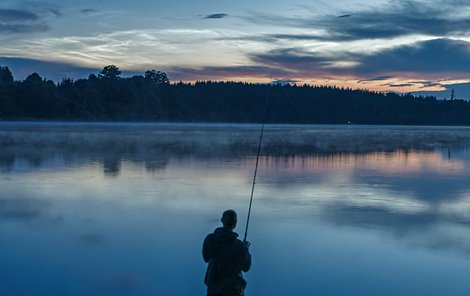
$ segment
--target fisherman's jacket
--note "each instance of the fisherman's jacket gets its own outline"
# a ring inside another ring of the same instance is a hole
[[[246,285],[246,281],[243,279],[242,272],[246,272],[250,269],[251,263],[251,255],[243,242],[237,238],[238,234],[232,231],[232,229],[222,227],[216,229],[213,233],[209,234],[204,240],[202,253],[204,261],[208,263],[204,281],[207,286],[207,296],[215,295],[232,296],[243,296]]]

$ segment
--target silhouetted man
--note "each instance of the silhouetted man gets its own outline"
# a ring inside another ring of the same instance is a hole
[[[202,251],[204,260],[208,265],[204,281],[207,286],[207,296],[243,296],[246,285],[246,281],[243,279],[242,272],[246,272],[250,269],[251,263],[251,256],[248,250],[249,242],[243,242],[237,238],[238,234],[233,231],[237,222],[237,213],[232,210],[228,210],[223,213],[221,220],[223,227],[218,228],[212,233],[205,238]]]

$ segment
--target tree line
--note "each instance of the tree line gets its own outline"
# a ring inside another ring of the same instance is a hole
[[[236,82],[220,82],[204,81],[193,83],[171,83],[165,72],[150,70],[141,75],[122,77],[120,69],[112,64],[103,68],[97,75],[91,73],[88,78],[75,80],[67,78],[58,83],[44,79],[38,73],[33,73],[21,81],[15,81],[8,67],[0,67],[0,120],[78,120],[101,121],[162,121],[252,123],[261,121],[267,101],[268,107],[266,121],[270,123],[360,124],[383,124],[470,125],[470,102],[459,99],[439,100],[432,96],[415,96],[408,94],[385,93],[327,86],[321,86],[282,84],[267,84]]]

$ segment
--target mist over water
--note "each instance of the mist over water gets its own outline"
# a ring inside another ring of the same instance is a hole
[[[1,123],[0,131],[0,295],[205,295],[203,280],[205,268],[201,255],[202,239],[218,225],[222,210],[233,208],[239,213],[238,232],[243,235],[260,129],[257,125],[45,123]],[[260,162],[249,235],[254,266],[245,276],[248,282],[247,295],[466,295],[470,287],[467,275],[470,265],[470,128],[447,127],[297,126],[273,125],[267,127]]]

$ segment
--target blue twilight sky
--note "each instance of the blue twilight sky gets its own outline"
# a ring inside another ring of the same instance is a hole
[[[278,0],[262,1],[239,0],[235,1],[164,1],[147,0],[125,1],[121,0],[41,1],[2,0],[0,4],[0,65],[8,65],[13,71],[17,80],[34,71],[49,79],[59,80],[65,76],[77,78],[84,77],[108,64],[115,64],[127,73],[141,73],[145,70],[154,68],[168,73],[171,80],[223,80],[268,81],[272,70],[275,79],[303,82],[311,84],[330,84],[389,91],[438,91],[443,96],[449,96],[449,88],[457,87],[456,96],[467,96],[470,79],[470,1],[456,0],[413,1],[409,0],[392,0],[282,1]]]

